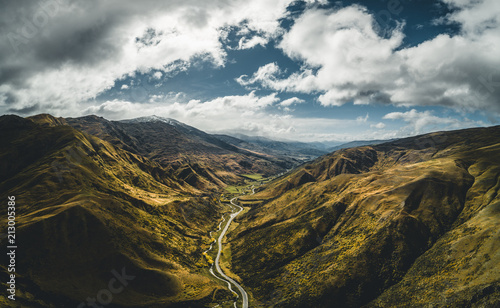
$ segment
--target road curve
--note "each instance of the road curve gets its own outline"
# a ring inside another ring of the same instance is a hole
[[[242,296],[242,308],[248,308],[248,295],[245,290],[241,286],[241,285],[231,278],[224,273],[220,267],[219,263],[221,255],[222,249],[222,241],[233,219],[237,216],[243,211],[243,207],[239,206],[234,201],[238,198],[236,197],[232,199],[231,198],[230,203],[240,209],[239,211],[231,214],[229,219],[226,225],[220,235],[218,239],[218,252],[215,261],[215,266],[216,270],[226,281],[229,285],[229,289],[232,291],[230,284],[234,285],[238,290]],[[235,305],[236,308],[236,302]]]

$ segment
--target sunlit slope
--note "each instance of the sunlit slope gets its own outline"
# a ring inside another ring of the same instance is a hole
[[[380,145],[342,150],[320,158],[271,183],[257,194],[245,198],[253,207],[242,219],[232,238],[234,270],[257,297],[262,307],[357,307],[369,304],[375,306],[416,306],[431,303],[456,305],[471,301],[477,304],[493,305],[499,301],[498,295],[500,275],[498,223],[500,156],[500,126],[434,134],[405,139]]]
[[[95,297],[100,290],[107,288],[114,271],[136,277],[129,282],[124,291],[113,295],[113,305],[153,307],[189,301],[202,302],[212,300],[214,290],[219,289],[218,296],[225,296],[225,291],[201,272],[196,263],[200,261],[203,243],[208,241],[207,232],[213,228],[220,215],[214,196],[201,193],[166,171],[157,163],[113,146],[107,142],[80,132],[68,126],[42,126],[15,116],[2,116],[0,120],[0,143],[9,145],[0,151],[0,191],[2,196],[15,195],[17,202],[17,242],[18,304],[24,307],[36,306],[35,301],[45,307],[53,303],[57,308],[75,305],[89,297]],[[1,213],[4,217],[6,208],[1,208]],[[5,220],[0,227],[6,229]]]

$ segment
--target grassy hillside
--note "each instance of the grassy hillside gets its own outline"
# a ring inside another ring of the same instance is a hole
[[[217,195],[204,194],[183,181],[157,163],[114,146],[110,143],[76,130],[70,126],[52,125],[50,117],[44,125],[14,116],[1,116],[0,121],[0,142],[5,145],[0,152],[0,191],[4,201],[9,194],[16,197],[17,241],[19,245],[17,256],[18,291],[16,304],[20,307],[60,307],[75,306],[89,297],[95,297],[100,290],[108,288],[114,271],[136,277],[125,286],[126,290],[113,295],[113,305],[123,307],[163,307],[189,302],[193,305],[201,306],[230,296],[226,288],[210,278],[203,262],[202,252],[209,240],[208,231],[214,229],[222,211],[216,200]],[[6,218],[6,207],[1,207],[0,214]],[[6,231],[6,221],[2,221],[0,228]],[[3,294],[0,303],[7,305]],[[2,238],[1,245],[5,247],[6,243]],[[2,264],[2,273],[7,270]]]
[[[258,301],[255,307],[383,307],[463,306],[492,307],[500,302],[500,248],[498,241],[500,198],[498,191],[500,187],[500,126],[426,135],[378,145],[338,151],[320,158],[274,181],[255,195],[241,198],[254,206],[239,221],[239,225],[231,239],[233,270],[244,282]]]

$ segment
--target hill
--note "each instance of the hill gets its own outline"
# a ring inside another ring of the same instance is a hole
[[[343,149],[350,148],[365,146],[370,145],[375,145],[389,142],[398,140],[396,139],[391,139],[389,140],[362,140],[345,143],[328,148],[328,152],[332,152]]]
[[[423,307],[434,306],[473,307],[496,307],[500,302],[500,248],[498,244],[500,225],[500,126],[436,133],[404,139],[382,144],[341,150],[319,158],[270,183],[255,195],[240,198],[251,209],[237,220],[239,224],[231,237],[233,271],[238,275],[255,298],[254,307]]]
[[[201,192],[165,169],[158,163],[115,146],[108,142],[82,132],[64,124],[62,119],[39,115],[34,121],[14,116],[1,116],[0,121],[0,142],[6,146],[0,149],[0,190],[5,201],[9,195],[16,197],[16,240],[19,244],[16,261],[17,287],[16,306],[21,307],[76,307],[81,302],[96,296],[100,290],[107,290],[112,277],[121,276],[126,292],[113,293],[113,307],[154,307],[175,306],[180,303],[198,306],[230,297],[229,290],[210,278],[203,265],[202,251],[208,247],[208,231],[215,228],[223,210],[217,200],[217,195]],[[12,302],[7,303],[4,292],[0,298],[0,306],[11,306]],[[1,207],[0,215],[7,217],[7,207]],[[2,220],[0,228],[6,230],[7,220]],[[7,272],[6,262],[1,265],[2,274]],[[0,245],[6,248],[6,239],[2,238]],[[2,280],[5,289],[7,280]]]

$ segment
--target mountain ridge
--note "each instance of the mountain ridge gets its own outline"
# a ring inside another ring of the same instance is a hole
[[[162,118],[156,116],[122,121],[109,121],[101,117],[93,116],[86,116],[78,118],[65,118],[63,124],[68,125],[92,135],[96,136],[130,152],[144,156],[159,163],[165,168],[173,172],[185,174],[187,180],[194,184],[195,188],[216,190],[229,184],[237,183],[242,180],[235,174],[254,173],[262,173],[268,175],[280,172],[296,164],[295,160],[284,157],[276,157],[263,153],[257,153],[236,147],[200,130],[174,120]],[[62,122],[39,117],[32,117],[33,120],[45,123],[50,122],[55,125]],[[192,170],[188,175],[182,170]]]
[[[462,305],[473,297],[478,305],[493,306],[500,301],[494,291],[499,288],[500,269],[496,263],[481,261],[498,255],[498,248],[493,244],[500,217],[494,214],[500,202],[498,198],[500,167],[497,157],[500,153],[500,126],[428,134],[376,145],[340,150],[321,157],[294,170],[289,174],[270,183],[255,195],[241,198],[251,209],[238,220],[239,225],[231,237],[236,274],[242,278],[257,300],[256,307],[330,307],[333,303],[341,307],[381,307],[420,306],[426,303]],[[472,249],[469,261],[464,263],[462,253],[453,248],[453,240]],[[492,215],[489,222],[485,224],[486,214]],[[447,296],[442,296],[442,288],[448,291]],[[433,286],[427,293],[425,285]],[[485,194],[490,196],[485,200],[480,198]],[[447,270],[440,275],[439,268]],[[453,251],[452,255],[446,253],[447,249]],[[498,274],[485,276],[486,272]],[[467,279],[473,283],[469,287]]]
[[[112,270],[123,271],[135,277],[127,288],[127,292],[114,295],[114,306],[152,307],[189,301],[210,302],[214,291],[220,299],[229,296],[229,292],[217,283],[201,274],[198,264],[202,259],[202,248],[208,240],[208,230],[213,229],[223,210],[210,193],[203,193],[177,179],[175,175],[163,171],[159,164],[148,159],[115,147],[109,143],[65,125],[41,125],[30,120],[12,116],[1,116],[0,123],[1,130],[0,141],[11,146],[0,151],[2,171],[10,164],[9,173],[0,180],[0,190],[3,194],[17,196],[16,219],[17,241],[24,244],[18,248],[17,273],[20,283],[17,301],[24,307],[74,305],[107,286]],[[6,273],[8,269],[2,264],[1,271]],[[1,208],[0,212],[6,216],[6,208]],[[2,305],[8,303],[0,298]]]

